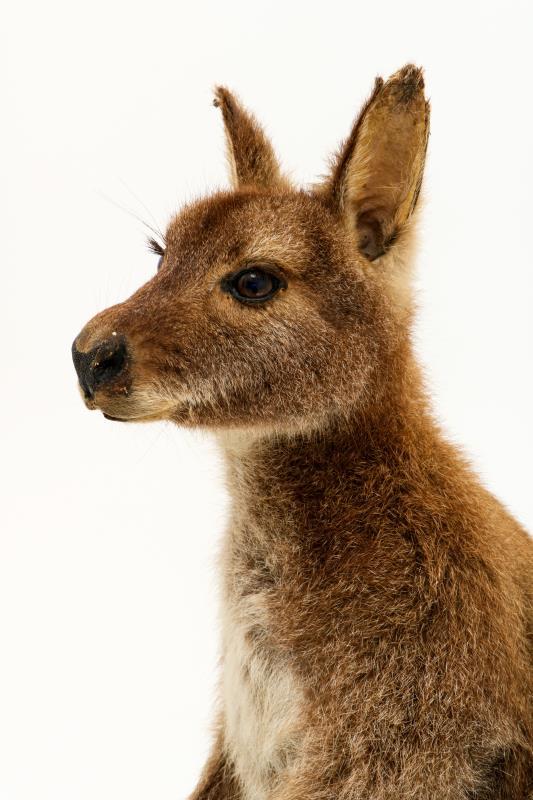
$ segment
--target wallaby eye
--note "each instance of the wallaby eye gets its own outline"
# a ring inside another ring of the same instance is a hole
[[[282,282],[278,276],[260,268],[248,268],[229,278],[224,281],[224,286],[234,297],[242,302],[248,303],[261,302],[271,298],[278,290],[282,286]]]

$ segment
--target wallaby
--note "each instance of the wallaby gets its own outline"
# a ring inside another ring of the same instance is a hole
[[[158,272],[127,300],[96,315],[74,341],[73,356],[85,405],[117,421],[165,420],[213,431],[224,453],[233,508],[222,551],[222,671],[213,749],[192,800],[522,800],[533,794],[532,645],[533,541],[499,502],[479,482],[463,456],[446,439],[433,418],[411,343],[413,308],[411,282],[416,212],[428,141],[429,113],[421,70],[408,64],[385,82],[380,78],[322,182],[305,190],[293,187],[282,171],[263,129],[226,88],[217,88],[214,103],[222,111],[233,187],[187,206],[171,221],[162,244],[151,242],[160,257]]]

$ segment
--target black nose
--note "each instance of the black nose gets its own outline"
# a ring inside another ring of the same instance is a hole
[[[124,337],[114,336],[87,352],[82,352],[78,350],[76,345],[77,339],[72,344],[72,355],[74,364],[82,389],[87,397],[93,397],[96,390],[120,375],[125,368],[128,354]]]

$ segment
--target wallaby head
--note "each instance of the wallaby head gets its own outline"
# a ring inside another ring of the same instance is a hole
[[[171,221],[162,245],[152,244],[161,255],[157,274],[124,302],[99,313],[86,325],[73,344],[73,356],[87,408],[100,408],[108,418],[140,421],[167,419],[183,424],[222,428],[262,426],[271,429],[320,426],[325,419],[350,414],[383,395],[401,358],[406,359],[410,317],[409,272],[414,213],[422,180],[430,115],[421,71],[408,64],[385,83],[379,78],[324,181],[308,190],[297,189],[283,173],[263,129],[226,88],[217,88],[214,104],[222,110],[233,187],[187,206]]]

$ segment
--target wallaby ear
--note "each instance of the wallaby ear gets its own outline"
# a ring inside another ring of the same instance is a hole
[[[253,115],[244,109],[228,89],[219,86],[215,90],[214,106],[221,108],[225,128],[228,157],[233,187],[238,188],[246,185],[264,188],[271,188],[282,185],[287,185],[288,181],[282,176],[278,162],[272,146],[262,128]]]
[[[319,190],[325,193],[355,230],[360,251],[371,261],[386,253],[400,234],[415,209],[422,181],[429,130],[429,105],[424,96],[424,83],[421,70],[412,65],[407,65],[385,82],[380,78],[376,79],[373,93],[363,107],[350,135],[335,158],[331,175]]]

